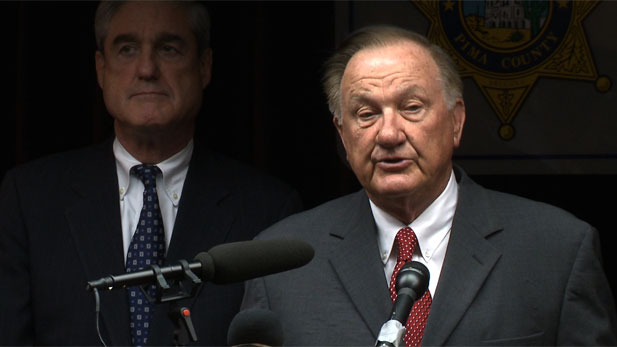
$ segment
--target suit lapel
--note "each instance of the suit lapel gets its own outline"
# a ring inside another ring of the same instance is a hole
[[[233,187],[228,175],[220,171],[221,165],[216,163],[206,150],[196,145],[194,151],[186,178],[175,224],[167,256],[167,262],[183,259],[192,260],[199,252],[206,251],[216,245],[226,241],[230,227],[234,217],[235,208],[229,208],[225,200],[232,195]]]
[[[330,262],[351,300],[375,338],[377,338],[382,325],[388,318],[392,304],[383,269],[383,265],[380,261],[375,224],[372,215],[366,194],[362,191],[353,195],[344,219],[350,223],[341,227],[340,231],[332,234],[333,242],[330,257]]]
[[[69,174],[74,182],[72,186],[75,195],[74,203],[64,211],[82,264],[88,280],[93,280],[111,274],[117,274],[125,272],[118,192],[117,176],[111,142],[107,142],[102,145],[94,148],[84,161],[76,165],[74,171]],[[115,290],[101,293],[101,303],[102,325],[105,329],[112,345],[121,345],[129,343],[128,318],[128,308],[124,290]]]
[[[196,143],[187,174],[169,248],[166,257],[166,263],[174,264],[181,259],[191,262],[196,255],[226,241],[234,218],[234,211],[241,210],[233,206],[233,183],[228,173],[222,172],[222,166],[204,147],[199,147]],[[172,340],[173,325],[168,316],[168,305],[159,305],[155,312],[150,333],[149,343],[153,345],[169,345]],[[190,306],[199,296],[199,292],[195,297],[186,300],[190,301],[184,304]],[[204,290],[205,286],[201,286],[200,291]]]
[[[117,176],[111,140],[93,150],[92,155],[85,161],[77,166],[71,174],[74,182],[75,203],[66,209],[66,217],[78,250],[81,263],[89,280],[112,274],[120,274],[125,272],[118,192]],[[196,145],[188,171],[170,245],[167,254],[167,262],[174,262],[179,259],[191,260],[199,252],[206,251],[215,245],[225,242],[233,219],[234,208],[230,208],[224,200],[232,194],[233,186],[228,174],[220,171],[219,166],[213,163],[214,159],[205,149]],[[125,290],[101,291],[101,304],[102,326],[107,335],[103,331],[104,338],[113,345],[130,345],[128,307]],[[164,333],[153,332],[150,340],[170,342],[169,329],[171,324],[167,316],[167,306],[162,305],[155,312],[152,326],[163,327]]]
[[[483,190],[462,173],[457,172],[457,176],[462,176],[459,183],[459,197],[448,248],[442,269],[437,290],[435,294],[422,344],[428,346],[445,344],[447,340],[469,307],[488,276],[501,255],[485,238],[500,230],[487,211],[491,210],[488,201],[483,198]]]

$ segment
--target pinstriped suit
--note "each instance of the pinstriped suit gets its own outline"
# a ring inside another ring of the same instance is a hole
[[[423,339],[423,345],[617,345],[615,307],[610,289],[601,266],[597,232],[590,226],[562,210],[548,205],[485,189],[474,183],[460,169],[455,168],[459,189],[459,198],[448,248]],[[312,244],[316,251],[315,258],[306,267],[249,281],[242,308],[257,307],[267,308],[278,314],[284,329],[286,345],[372,345],[389,314],[392,306],[377,245],[376,229],[366,194],[360,191],[281,221],[259,235],[263,239],[284,237],[303,239]]]

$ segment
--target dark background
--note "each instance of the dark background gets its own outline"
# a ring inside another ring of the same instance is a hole
[[[321,65],[335,46],[335,3],[331,1],[291,2],[284,1],[218,2],[208,1],[213,23],[212,42],[214,53],[213,79],[206,91],[196,137],[217,150],[268,172],[287,182],[299,191],[307,208],[359,189],[358,183],[338,155],[336,135],[320,84]],[[2,115],[0,133],[0,177],[13,166],[50,154],[100,142],[112,135],[112,122],[105,110],[95,76],[93,18],[97,2],[0,2],[0,27],[3,38],[0,61],[3,90],[1,94]],[[613,221],[617,182],[617,175],[474,175],[474,179],[485,186],[557,205],[594,225],[601,233],[605,268],[613,289],[617,294],[617,255],[611,251],[614,230]]]

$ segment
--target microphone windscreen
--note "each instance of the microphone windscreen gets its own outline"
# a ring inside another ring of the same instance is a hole
[[[282,326],[279,319],[272,311],[263,309],[249,309],[240,312],[235,316],[230,324],[227,337],[227,342],[228,346],[237,346],[248,345],[255,346],[259,345],[266,346],[282,346],[284,339]]]
[[[214,261],[211,256],[211,255],[206,252],[201,252],[195,256],[194,261],[201,263],[201,267],[199,277],[205,280],[209,280],[213,278],[215,270],[214,266]]]
[[[413,299],[416,300],[420,298],[428,288],[430,277],[429,269],[422,263],[415,261],[411,261],[404,264],[401,268],[397,276],[396,281],[395,288],[397,292],[402,288],[409,288],[419,295],[418,297]]]
[[[314,257],[314,250],[311,245],[303,241],[287,239],[279,240],[253,240],[222,244],[214,247],[208,251],[214,264],[214,271],[212,282],[219,284],[233,283],[289,270],[300,267],[308,263]]]

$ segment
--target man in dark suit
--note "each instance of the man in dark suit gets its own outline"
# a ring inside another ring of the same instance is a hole
[[[97,11],[95,25],[97,40],[96,71],[107,109],[114,119],[115,138],[93,147],[55,155],[29,163],[8,172],[3,181],[0,198],[0,345],[100,345],[97,327],[104,342],[113,345],[172,345],[173,322],[167,317],[169,304],[150,305],[138,289],[123,289],[100,293],[101,307],[100,321],[95,314],[95,301],[91,292],[86,291],[86,281],[145,268],[141,264],[166,264],[187,259],[218,244],[250,239],[263,229],[300,208],[299,196],[283,183],[209,150],[193,141],[195,119],[202,101],[202,91],[210,82],[212,55],[209,45],[209,20],[207,10],[198,2],[102,2]],[[243,291],[243,284],[219,286],[205,283],[195,296],[183,302],[191,311],[199,345],[225,345],[228,323],[239,308]]]
[[[390,341],[397,345],[617,345],[614,300],[601,265],[598,236],[595,228],[556,207],[485,189],[475,183],[451,161],[453,151],[460,143],[465,117],[461,80],[453,63],[441,49],[420,35],[396,27],[376,26],[358,30],[343,42],[326,64],[324,84],[334,122],[344,146],[348,162],[364,189],[287,218],[264,231],[257,237],[263,239],[286,237],[305,240],[315,247],[315,256],[311,263],[299,269],[248,281],[242,308],[260,307],[274,311],[281,321],[286,345],[373,345],[389,317],[396,295],[396,277],[402,265],[410,261],[422,262],[430,271],[428,290],[414,305],[406,322],[405,335]],[[403,331],[401,323],[393,332]]]

